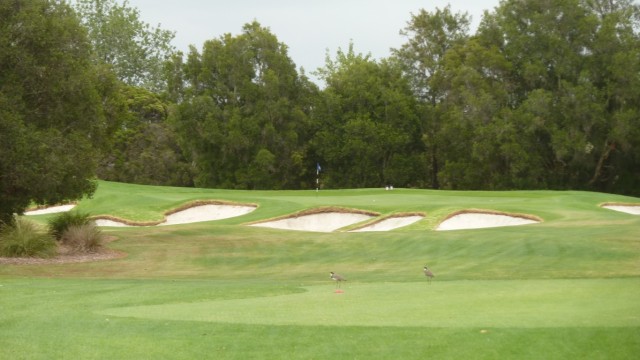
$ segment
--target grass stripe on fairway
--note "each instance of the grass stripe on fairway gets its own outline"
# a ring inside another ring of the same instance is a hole
[[[205,301],[193,303],[176,303],[161,305],[137,306],[107,309],[99,312],[104,315],[152,319],[199,321],[227,323],[276,325],[380,326],[425,327],[508,327],[515,328],[570,327],[627,327],[640,326],[640,279],[616,279],[568,280],[491,281],[456,281],[427,283],[380,283],[374,284],[352,283],[344,288],[345,292],[341,294],[334,293],[331,285],[305,287],[306,292],[302,293],[244,299]]]

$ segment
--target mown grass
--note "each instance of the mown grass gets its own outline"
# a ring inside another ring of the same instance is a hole
[[[386,191],[379,189],[320,191],[231,191],[151,187],[102,182],[94,198],[81,201],[77,210],[95,215],[104,214],[139,221],[161,220],[163,213],[191,201],[209,199],[258,204],[256,211],[241,217],[204,223],[145,228],[105,228],[103,232],[119,239],[108,246],[128,254],[122,259],[89,263],[46,265],[0,265],[0,358],[33,359],[72,358],[95,359],[129,358],[148,359],[165,358],[274,359],[279,358],[328,359],[516,358],[521,359],[632,359],[640,352],[640,304],[636,301],[640,291],[640,217],[599,208],[603,202],[640,203],[638,198],[583,192],[451,192],[401,189]],[[323,206],[337,206],[377,212],[382,216],[402,212],[425,212],[425,219],[403,229],[377,233],[317,233],[248,227],[242,224]],[[436,232],[434,226],[452,212],[471,208],[534,215],[544,219],[541,224],[491,229]],[[335,294],[327,272],[336,271],[350,279],[343,287],[345,294]],[[437,276],[430,286],[420,271],[426,262]],[[53,215],[33,216],[35,220],[45,222]]]

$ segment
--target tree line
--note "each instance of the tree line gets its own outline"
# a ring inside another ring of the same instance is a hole
[[[257,21],[246,24],[239,35],[224,34],[182,53],[170,46],[174,33],[141,22],[138,10],[111,0],[78,0],[71,5],[63,1],[13,0],[0,2],[0,205],[4,220],[32,203],[52,203],[78,198],[95,190],[95,178],[145,184],[244,189],[315,189],[317,163],[322,165],[321,184],[323,188],[381,187],[387,185],[441,189],[576,189],[640,195],[640,28],[640,9],[632,0],[503,0],[493,11],[486,11],[475,33],[471,33],[468,13],[452,13],[450,7],[411,14],[401,33],[406,41],[387,58],[375,59],[355,51],[353,45],[328,55],[324,67],[314,70],[325,86],[319,87],[289,58],[287,46]]]

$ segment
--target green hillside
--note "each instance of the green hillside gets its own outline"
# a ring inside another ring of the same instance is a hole
[[[600,193],[539,191],[490,192],[368,189],[319,191],[242,191],[157,187],[101,182],[94,197],[78,202],[77,211],[139,221],[161,220],[165,212],[196,200],[220,200],[258,205],[256,210],[246,215],[223,220],[171,226],[103,228],[114,240],[108,246],[127,255],[113,260],[79,263],[26,265],[0,264],[0,357],[45,359],[58,358],[168,358],[411,358],[520,358],[543,359],[590,358],[631,359],[640,348],[640,216],[604,209],[598,205],[608,202],[640,204],[640,199]],[[324,206],[331,206],[372,211],[384,216],[404,212],[423,212],[426,218],[409,226],[385,232],[325,233],[258,228],[246,224]],[[455,211],[477,209],[537,216],[543,220],[538,224],[497,228],[435,231],[437,224]],[[328,271],[337,271],[349,280],[341,286],[345,293],[335,293]],[[429,285],[421,270],[427,263],[437,276]],[[30,218],[42,223],[53,215],[38,215]]]

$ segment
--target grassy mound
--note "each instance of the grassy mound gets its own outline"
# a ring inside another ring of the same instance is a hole
[[[392,192],[376,189],[310,191],[242,191],[152,187],[101,182],[94,197],[77,203],[78,211],[143,221],[161,220],[166,211],[196,200],[216,199],[258,205],[255,211],[239,217],[210,222],[146,228],[105,228],[104,234],[115,239],[108,247],[128,255],[114,260],[86,263],[0,266],[0,296],[3,308],[0,319],[0,358],[164,358],[187,359],[210,357],[221,359],[271,358],[387,358],[422,359],[427,356],[442,359],[476,358],[561,359],[631,359],[640,354],[640,306],[637,301],[640,284],[640,216],[602,209],[602,203],[640,203],[640,199],[600,193],[544,191],[478,192],[396,189]],[[425,219],[390,232],[358,232],[316,233],[252,227],[247,224],[323,207],[358,209],[375,213],[382,219],[400,213],[425,213]],[[535,225],[439,232],[434,228],[449,215],[467,209],[482,209],[511,214],[531,214],[545,221]],[[335,271],[349,278],[341,294],[336,294],[327,272]],[[437,276],[429,286],[422,269],[426,262]],[[44,223],[53,215],[36,215],[33,219]]]

